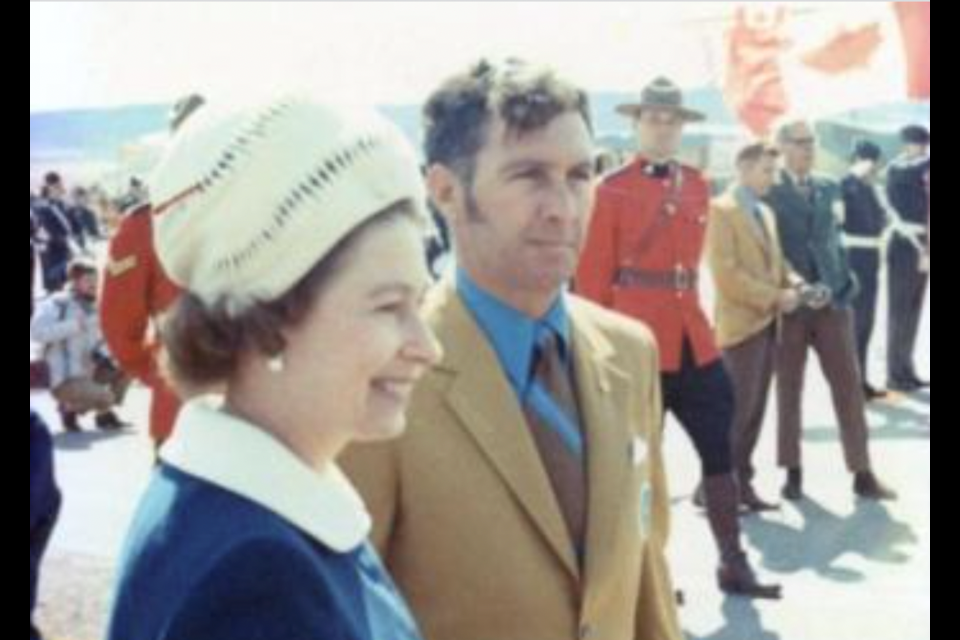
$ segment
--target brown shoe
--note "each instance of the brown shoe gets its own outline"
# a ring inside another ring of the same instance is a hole
[[[748,512],[755,513],[780,510],[780,505],[769,502],[760,497],[751,484],[742,484],[740,491],[740,503]]]
[[[725,593],[732,595],[758,599],[782,600],[782,585],[774,584],[766,585],[759,582],[744,552],[739,555],[725,559],[717,572],[718,586]]]
[[[863,387],[865,398],[868,403],[886,399],[889,395],[888,390],[877,388],[868,383],[864,383]]]
[[[898,497],[897,493],[882,483],[872,471],[856,473],[854,481],[854,492],[860,499],[875,501],[895,501]]]

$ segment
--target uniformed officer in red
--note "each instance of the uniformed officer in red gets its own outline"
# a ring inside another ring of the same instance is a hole
[[[124,372],[146,385],[152,392],[150,434],[157,448],[170,436],[181,402],[164,380],[159,370],[157,355],[159,342],[156,333],[158,319],[179,297],[180,292],[165,274],[154,249],[152,211],[146,192],[138,192],[137,185],[131,185],[131,198],[122,221],[110,244],[109,261],[104,280],[100,310],[102,331],[109,348]],[[176,103],[171,114],[170,129],[174,132],[205,102],[199,95],[191,95]]]
[[[676,160],[684,125],[703,120],[703,115],[685,107],[681,90],[672,82],[662,77],[644,88],[639,102],[621,105],[617,111],[634,121],[640,150],[638,159],[608,177],[599,188],[590,234],[576,282],[578,293],[647,324],[655,333],[660,345],[665,410],[672,412],[692,440],[702,463],[702,495],[721,557],[718,579],[722,591],[753,597],[779,598],[780,587],[760,584],[743,549],[738,515],[741,502],[755,511],[770,507],[755,494],[747,478],[741,491],[733,471],[731,440],[734,402],[731,382],[722,363],[712,328],[700,303],[698,288],[710,199],[709,183],[699,171]]]
[[[130,207],[110,244],[108,265],[105,273],[100,312],[103,335],[112,353],[123,370],[151,389],[152,399],[150,422],[150,434],[157,447],[169,437],[179,408],[179,401],[163,380],[158,370],[156,328],[156,320],[179,297],[179,291],[164,273],[155,254],[152,237],[152,214],[150,204],[140,203]]]

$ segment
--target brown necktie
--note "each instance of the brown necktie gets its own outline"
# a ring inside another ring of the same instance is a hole
[[[585,456],[576,453],[536,407],[536,403],[528,401],[525,405],[524,411],[558,502],[560,509],[578,553],[581,558],[585,542],[587,519],[587,481]],[[582,436],[582,431],[579,408],[568,368],[564,363],[556,336],[551,331],[548,336],[541,340],[536,359],[534,380],[550,397],[558,408],[566,414]]]
[[[761,207],[758,205],[754,207],[753,214],[754,221],[760,233],[762,239],[765,243],[769,243],[770,239],[768,230],[766,224],[763,211]]]

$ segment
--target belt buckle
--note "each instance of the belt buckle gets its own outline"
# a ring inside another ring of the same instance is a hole
[[[681,267],[677,267],[674,280],[676,289],[680,291],[690,291],[692,288],[692,284],[693,276],[691,271]]]

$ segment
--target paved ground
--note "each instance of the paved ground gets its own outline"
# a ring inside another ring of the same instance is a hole
[[[852,496],[850,478],[845,472],[830,396],[815,358],[811,358],[805,406],[804,450],[808,499],[797,505],[786,505],[780,512],[746,519],[745,526],[752,553],[768,576],[785,583],[786,601],[754,605],[738,599],[724,599],[713,589],[711,570],[714,556],[707,537],[705,520],[686,498],[696,484],[696,459],[680,428],[673,427],[667,444],[673,490],[677,500],[671,552],[677,582],[686,592],[688,604],[681,615],[692,640],[930,640],[930,392],[874,405],[870,409],[872,451],[877,472],[901,494],[899,502],[882,506],[857,503]],[[776,498],[783,478],[775,469],[775,405],[771,406],[760,449],[758,486],[767,498]],[[881,324],[869,367],[874,381],[883,382],[885,327]],[[928,306],[918,347],[918,365],[924,373],[930,372],[930,322]]]
[[[809,378],[805,440],[809,500],[773,514],[745,521],[752,552],[768,574],[785,583],[787,598],[784,602],[758,604],[720,597],[712,583],[714,555],[704,519],[686,500],[696,481],[697,464],[683,433],[671,427],[667,447],[676,506],[671,552],[676,580],[686,593],[687,605],[681,613],[691,640],[930,640],[930,394],[875,407],[871,413],[874,458],[879,472],[902,493],[900,502],[889,506],[861,505],[853,501],[841,457],[827,391],[815,365]],[[151,452],[142,431],[120,435],[58,435],[56,439],[59,478],[65,493],[65,507],[43,575],[40,620],[52,640],[101,640],[113,566],[132,510],[150,470]],[[781,479],[773,470],[773,421],[769,421],[761,447],[759,487],[772,498]],[[134,389],[124,413],[143,425],[146,411],[146,395]],[[925,319],[921,359],[924,371],[929,371],[929,318]],[[31,396],[31,404],[49,415],[49,400],[41,396]]]
[[[104,620],[109,600],[115,560],[122,546],[123,537],[137,500],[149,476],[152,454],[147,438],[141,431],[115,435],[85,434],[59,434],[55,435],[57,474],[64,496],[63,511],[51,544],[51,552],[42,574],[39,619],[52,640],[102,640]],[[146,415],[147,397],[143,390],[133,390],[124,413],[142,424]],[[51,424],[57,424],[48,397],[31,396],[31,406],[39,408]]]
[[[722,598],[711,586],[713,554],[706,537],[706,521],[687,500],[677,503],[671,552],[677,581],[686,592],[688,602],[682,617],[693,640],[930,640],[930,473],[929,398],[904,400],[894,408],[874,411],[873,450],[877,466],[884,478],[902,494],[899,502],[886,506],[857,503],[851,496],[849,479],[843,470],[836,433],[827,420],[819,420],[806,434],[808,501],[783,507],[780,512],[747,519],[744,523],[753,555],[768,576],[785,583],[786,601],[753,605],[739,600]],[[675,489],[693,487],[695,462],[682,437],[674,437],[670,445]],[[775,496],[781,477],[769,472],[761,476],[759,484],[770,498]],[[771,467],[773,442],[768,439],[764,446]],[[808,403],[816,416],[816,403]]]

